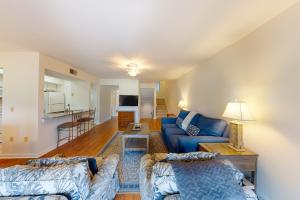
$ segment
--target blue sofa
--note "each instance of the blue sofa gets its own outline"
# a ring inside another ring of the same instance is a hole
[[[227,122],[221,119],[210,118],[200,114],[196,114],[193,118],[190,123],[191,124],[198,127],[200,131],[197,136],[191,136],[186,133],[183,129],[176,124],[177,118],[185,119],[185,118],[189,113],[189,111],[181,111],[176,118],[162,118],[162,125],[161,129],[162,133],[162,137],[169,151],[175,153],[184,153],[198,151],[198,143],[224,143],[229,142],[229,135],[228,126]]]

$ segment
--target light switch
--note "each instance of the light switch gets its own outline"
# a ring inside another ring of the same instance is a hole
[[[13,112],[14,112],[14,107],[10,107],[10,111]]]

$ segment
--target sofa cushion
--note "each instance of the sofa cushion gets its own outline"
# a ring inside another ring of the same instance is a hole
[[[65,196],[61,195],[39,195],[37,196],[27,196],[11,197],[1,197],[1,200],[67,200],[69,199]]]
[[[178,138],[182,136],[183,135],[172,135],[171,137],[170,135],[169,142],[169,146],[171,147],[170,152],[171,152],[175,153],[179,151],[177,150],[178,144]]]
[[[176,123],[177,127],[182,128],[182,124],[183,120],[181,117],[178,117],[176,121]]]
[[[179,192],[176,181],[175,174],[172,167],[171,163],[167,162],[158,162],[153,165],[152,178],[152,180],[154,192],[154,199],[160,199],[167,195],[175,194]],[[230,161],[224,160],[222,162],[224,165],[229,167],[229,168],[233,174],[236,182],[240,185],[241,185],[243,177],[244,177],[243,173],[238,170]],[[203,155],[195,153],[190,154],[180,154],[176,155],[176,154],[171,155],[174,159],[175,160],[183,158],[187,161],[196,159],[192,156],[199,155],[199,160],[206,160],[204,157],[207,157],[207,160],[210,160],[216,155],[208,156],[208,158],[206,154],[203,158]]]
[[[88,162],[89,168],[92,174],[93,175],[97,173],[98,172],[98,168],[97,163],[100,163],[98,162],[104,158],[100,157],[89,157],[78,156],[74,157],[57,157],[43,158],[31,160],[27,161],[27,165],[35,166],[36,167],[49,166],[53,166],[65,164],[74,164],[82,162]]]
[[[199,160],[197,161],[209,160],[214,159],[218,154],[219,153],[211,152],[207,152],[199,151],[199,152],[181,153],[169,153],[166,158],[167,161],[190,161]]]
[[[195,112],[192,111],[190,112],[189,113],[185,118],[182,123],[182,127],[181,128],[186,131],[188,127],[188,126],[191,122],[198,114]]]
[[[176,124],[176,121],[177,117],[164,117],[162,118],[161,119],[161,123],[164,124]]]
[[[186,131],[186,134],[190,136],[195,136],[199,134],[200,130],[198,127],[192,124],[189,124],[189,125]]]
[[[93,200],[108,199],[112,199],[115,197],[116,193],[119,188],[118,171],[117,167],[120,159],[119,155],[115,154],[111,154],[113,155],[109,155],[106,159],[104,159],[102,164],[99,168],[99,170],[97,174],[93,177],[90,192],[86,200]]]
[[[162,124],[162,130],[165,130],[167,128],[175,128],[178,126],[175,124]]]
[[[228,138],[212,136],[195,136],[181,135],[181,137],[178,137],[178,146],[177,148],[178,152],[186,153],[189,152],[193,152],[198,151],[199,147],[199,143],[219,143],[228,142],[229,140]]]
[[[189,113],[191,111],[181,110],[178,115],[178,117],[182,118],[180,119],[185,119],[185,118]]]
[[[197,127],[201,128],[200,129],[199,135],[208,136],[219,136],[219,137],[223,136],[223,132],[224,132],[227,126],[227,122],[221,119],[209,118],[210,117],[200,116],[198,119]]]
[[[165,135],[169,137],[173,135],[186,135],[185,131],[177,127],[173,128],[166,128],[165,131]]]
[[[79,200],[86,199],[89,193],[91,185],[91,178],[89,174],[89,168],[87,162],[76,163],[78,164],[66,165],[59,165],[51,167],[35,167],[27,165],[19,165],[7,168],[0,169],[0,196],[19,196],[44,195],[63,194],[67,196],[72,199],[77,199]]]
[[[196,126],[198,122],[199,118],[199,117],[203,116],[201,114],[197,113],[193,118],[190,123],[191,124]]]

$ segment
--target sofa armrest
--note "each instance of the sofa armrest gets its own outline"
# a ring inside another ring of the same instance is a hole
[[[193,136],[183,135],[179,137],[178,138],[178,147],[177,151],[180,152],[186,153],[189,152],[193,152],[198,151],[198,144],[201,143],[225,143],[229,142],[229,138],[213,136]]]
[[[106,199],[107,196],[111,196],[115,194],[111,195],[107,193],[111,192],[115,192],[113,191],[108,191],[110,187],[110,185],[114,177],[117,173],[117,168],[119,161],[119,155],[115,154],[114,154],[107,157],[99,168],[99,169],[98,173],[94,175],[89,195],[88,194],[87,200],[92,200],[96,199],[99,200]]]
[[[176,118],[170,117],[172,118],[162,118],[161,120],[162,124],[176,124],[177,116]]]

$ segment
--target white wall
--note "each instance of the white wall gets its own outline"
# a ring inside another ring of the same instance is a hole
[[[178,108],[178,104],[181,99],[179,96],[180,95],[178,89],[177,90],[177,85],[176,81],[172,80],[168,80],[170,81],[166,81],[166,100],[167,107],[168,109],[168,113],[177,115],[180,109]]]
[[[122,95],[139,95],[139,80],[137,79],[101,79],[100,82],[101,85],[111,85],[118,86],[119,88],[119,94]]]
[[[142,88],[140,89],[141,111],[141,118],[153,118],[154,112],[154,95],[155,89],[153,88]]]
[[[57,73],[61,75],[67,76],[82,80],[91,81],[98,81],[98,77],[95,76],[77,68],[70,65],[59,60],[49,57],[45,55],[40,54],[40,66],[44,69],[46,69]],[[70,68],[75,69],[77,72],[77,76],[75,76],[69,73]]]
[[[162,98],[166,99],[167,93],[167,81],[160,81],[160,88],[159,93],[158,91],[156,95],[157,97],[158,98]]]
[[[300,49],[300,3],[264,25],[250,35],[201,64],[194,70],[180,78],[176,83],[178,95],[174,93],[170,98],[180,100],[181,98],[185,100],[189,108],[210,116],[221,117],[227,103],[236,99],[247,101],[253,114],[257,121],[245,126],[245,145],[259,154],[258,165],[258,179],[257,194],[266,200],[300,199],[299,181],[300,175],[300,128],[299,124],[300,114],[300,93],[298,88],[300,84],[300,59],[299,55]]]
[[[113,86],[118,87],[119,93],[119,95],[139,95],[139,92],[140,84],[138,79],[100,79],[99,83],[100,83],[101,86]],[[135,123],[138,123],[140,120],[140,105],[136,107],[119,106],[118,111],[133,111],[135,114]],[[101,99],[103,98],[100,98],[100,116],[103,109],[107,110],[107,108],[103,108],[103,106],[101,108]]]
[[[3,80],[3,86],[5,89],[3,95],[3,127],[4,131],[3,138],[3,148],[2,157],[32,157],[37,153],[38,135],[38,104],[39,62],[39,54],[35,52],[0,52],[0,67],[3,67],[5,76]],[[28,137],[28,142],[24,141],[24,137]]]
[[[65,93],[66,99],[66,108],[69,103],[70,105],[71,110],[88,110],[90,107],[90,100],[91,94],[90,96],[91,90],[91,83],[88,81],[65,81],[64,86]]]
[[[45,71],[50,72],[55,72],[55,75],[60,75],[63,77],[70,77],[70,80],[75,79],[81,80],[81,82],[71,81],[72,82],[70,88],[73,92],[72,86],[73,82],[76,82],[75,85],[78,83],[80,87],[79,91],[77,90],[74,91],[75,96],[72,98],[77,98],[83,101],[83,103],[76,104],[75,106],[81,108],[88,108],[90,95],[89,84],[93,83],[93,82],[98,84],[98,78],[88,73],[78,69],[61,61],[52,58],[44,55],[40,54],[39,63],[39,82],[38,84],[39,88],[38,92],[39,94],[38,113],[39,125],[38,123],[39,138],[38,151],[36,156],[40,156],[55,148],[56,148],[57,136],[57,125],[71,120],[71,116],[52,119],[42,120],[44,113],[43,114],[44,104],[44,94],[43,92]],[[69,73],[70,68],[77,70],[78,74],[74,76]]]
[[[111,119],[112,115],[111,110],[111,94],[113,86],[101,86],[100,89],[100,123],[102,123],[106,121]]]
[[[43,114],[44,100],[44,95],[43,91],[44,85],[44,80],[45,70],[49,71],[54,72],[63,77],[70,77],[70,79],[78,79],[82,81],[70,81],[70,92],[75,94],[70,98],[73,105],[73,109],[88,109],[90,101],[89,102],[90,94],[90,84],[94,82],[98,84],[98,81],[97,77],[78,69],[63,62],[40,54],[39,66],[40,64],[40,69],[39,80],[40,78],[39,87],[39,128],[38,126],[39,134],[39,144],[37,156],[42,155],[55,148],[56,148],[57,134],[57,125],[71,120],[71,116],[52,119],[42,120],[44,113]],[[70,67],[78,71],[77,76],[70,75],[69,71]]]

